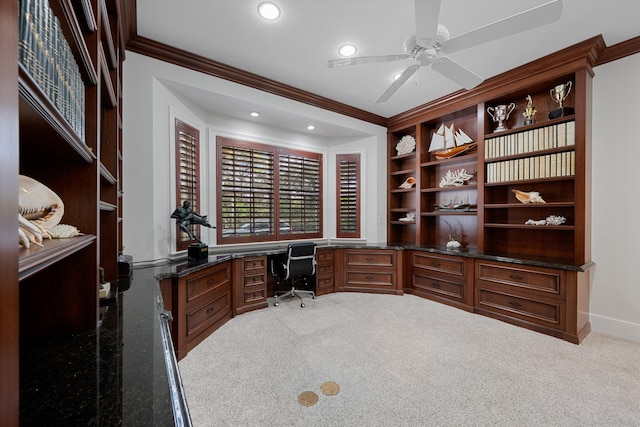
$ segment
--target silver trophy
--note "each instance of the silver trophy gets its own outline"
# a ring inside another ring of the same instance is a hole
[[[508,119],[510,114],[515,108],[515,103],[512,102],[508,105],[499,105],[495,107],[488,107],[487,110],[488,114],[492,117],[493,121],[498,123],[498,125],[494,131],[495,132],[503,131],[507,129],[505,123]]]
[[[555,102],[559,104],[559,108],[554,110],[549,113],[549,119],[552,119],[568,115],[574,114],[574,109],[569,107],[564,107],[563,103],[569,94],[572,88],[572,82],[568,81],[567,83],[559,84],[550,90],[550,96]]]

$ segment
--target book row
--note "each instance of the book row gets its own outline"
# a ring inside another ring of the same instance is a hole
[[[489,159],[506,156],[516,155],[544,150],[575,145],[575,121],[560,123],[549,126],[491,138],[485,141],[485,159]]]
[[[52,11],[47,0],[20,0],[19,17],[19,60],[25,69],[83,141],[85,133],[85,89],[81,74],[70,47],[61,29],[59,20]]]
[[[503,161],[499,162],[489,163],[486,166],[486,183],[494,183],[523,180],[548,178],[566,176],[573,176],[575,172],[575,152],[572,151]]]

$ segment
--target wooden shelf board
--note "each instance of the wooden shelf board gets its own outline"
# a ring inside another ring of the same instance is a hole
[[[534,230],[557,231],[574,231],[575,227],[571,225],[559,225],[555,226],[547,225],[538,225],[514,224],[492,223],[485,223],[484,226],[486,228],[492,228],[513,229]]]
[[[414,169],[406,169],[404,170],[394,171],[390,172],[390,175],[400,175],[412,173],[412,174],[416,173]]]
[[[453,157],[451,158],[439,160],[429,161],[420,164],[421,167],[428,167],[439,166],[445,164],[451,164],[468,162],[477,161],[477,150],[474,149],[472,153]]]
[[[572,202],[549,202],[545,203],[526,203],[528,204],[520,203],[515,203],[493,204],[485,204],[484,207],[488,209],[500,209],[523,208],[527,209],[536,208],[543,208],[566,207],[574,207],[576,203]]]
[[[472,190],[476,190],[477,188],[477,184],[471,184],[467,185],[460,186],[444,187],[440,187],[426,188],[419,190],[423,193],[439,192],[448,191],[455,191]]]
[[[477,210],[466,211],[460,210],[461,211],[449,210],[442,210],[440,211],[435,211],[423,212],[422,211],[421,216],[430,216],[428,217],[435,216],[442,216],[463,215],[468,215],[473,216],[477,215]]]
[[[498,132],[494,132],[484,135],[485,142],[486,140],[506,135],[518,133],[529,130],[543,128],[565,122],[575,121],[575,115],[569,115],[565,116],[551,120],[547,120],[542,122],[535,123],[531,125],[522,126]]]
[[[44,240],[44,247],[40,247],[33,244],[29,249],[24,248],[20,248],[19,253],[19,280],[21,281],[39,272],[49,266],[90,245],[96,240],[96,235],[84,235],[76,237],[63,239]]]

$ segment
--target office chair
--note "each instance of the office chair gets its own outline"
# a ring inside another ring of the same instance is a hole
[[[305,286],[307,285],[308,278],[315,273],[316,259],[316,246],[314,242],[306,243],[292,243],[288,245],[286,256],[272,259],[271,264],[272,274],[276,277],[278,284],[285,281],[290,281],[291,285],[291,290],[285,292],[281,291],[274,292],[275,301],[274,305],[279,307],[279,298],[292,297],[298,297],[301,302],[301,307],[304,309],[305,305],[300,294],[310,294],[313,299],[316,299],[315,292],[308,290],[298,290],[295,286],[297,280],[304,280]],[[282,293],[282,295],[277,294]]]

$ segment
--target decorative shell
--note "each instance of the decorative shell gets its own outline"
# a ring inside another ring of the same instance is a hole
[[[528,192],[524,192],[519,190],[513,189],[515,196],[520,202],[525,203],[546,203],[542,197],[540,196],[539,192],[534,191]]]
[[[413,177],[409,177],[397,188],[404,189],[409,189],[413,187],[416,183],[416,179]]]
[[[415,150],[416,144],[415,138],[409,135],[404,135],[396,145],[396,150],[398,155],[407,154],[412,152]]]

